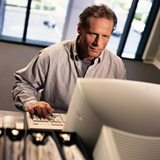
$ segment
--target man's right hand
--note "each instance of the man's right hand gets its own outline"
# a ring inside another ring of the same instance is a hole
[[[53,110],[50,105],[49,104],[49,103],[43,101],[39,101],[41,102],[38,102],[30,106],[28,106],[27,111],[31,113],[32,115],[35,111],[40,115],[46,117],[47,117],[48,113],[53,113],[54,112],[54,108]]]

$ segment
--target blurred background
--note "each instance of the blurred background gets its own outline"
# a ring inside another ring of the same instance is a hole
[[[13,41],[20,41],[28,43],[47,46],[48,45],[59,42],[62,40],[73,39],[77,34],[76,30],[78,21],[78,16],[83,10],[83,9],[89,5],[102,3],[108,5],[116,14],[118,18],[118,22],[117,29],[113,33],[110,41],[107,48],[117,54],[119,47],[123,48],[118,54],[122,57],[126,58],[135,59],[138,48],[144,32],[149,15],[154,13],[150,12],[153,4],[152,0],[94,0],[85,0],[80,1],[76,0],[0,0],[4,3],[1,2],[1,22],[0,39],[4,40],[9,39]],[[125,26],[128,21],[129,25],[126,29],[128,32],[124,36],[125,41],[120,47],[120,42],[122,37]],[[130,13],[132,16],[128,17]],[[141,59],[141,55],[139,59]]]

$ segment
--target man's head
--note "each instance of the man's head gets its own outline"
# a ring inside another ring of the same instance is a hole
[[[102,4],[103,5],[93,5],[89,7],[88,7],[79,15],[79,19],[81,23],[81,25],[85,28],[89,23],[88,18],[90,17],[101,18],[105,18],[111,20],[113,20],[113,25],[114,23],[113,27],[112,32],[116,29],[117,22],[117,18],[114,12],[107,6]]]
[[[111,34],[115,28],[117,23],[117,19],[116,16],[112,10],[108,7],[104,5],[99,5],[101,6],[96,5],[92,5],[94,6],[88,7],[80,14],[80,22],[79,22],[77,30],[79,34],[79,38],[78,42],[79,52],[81,56],[84,59],[89,61],[94,59],[100,55],[100,54],[105,48],[110,38]]]

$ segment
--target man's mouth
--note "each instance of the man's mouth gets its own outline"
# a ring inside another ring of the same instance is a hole
[[[100,51],[98,50],[100,49],[96,48],[91,47],[91,50],[95,52]]]

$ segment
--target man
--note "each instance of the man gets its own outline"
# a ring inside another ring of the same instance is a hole
[[[104,5],[96,6],[98,5],[94,5],[90,7],[87,7],[79,17],[80,19],[77,30],[79,35],[73,40],[65,41],[55,44],[44,49],[29,63],[27,67],[18,71],[14,74],[17,81],[14,83],[12,92],[16,107],[22,110],[28,111],[33,114],[36,110],[39,115],[43,115],[46,117],[48,113],[57,112],[66,113],[69,105],[76,82],[78,77],[91,78],[103,78],[126,79],[126,71],[124,65],[119,57],[114,54],[105,48],[110,38],[111,34],[115,28],[117,23],[117,19],[115,14],[111,9]],[[41,100],[39,103],[36,98],[36,97],[38,90],[42,90],[41,95]]]

